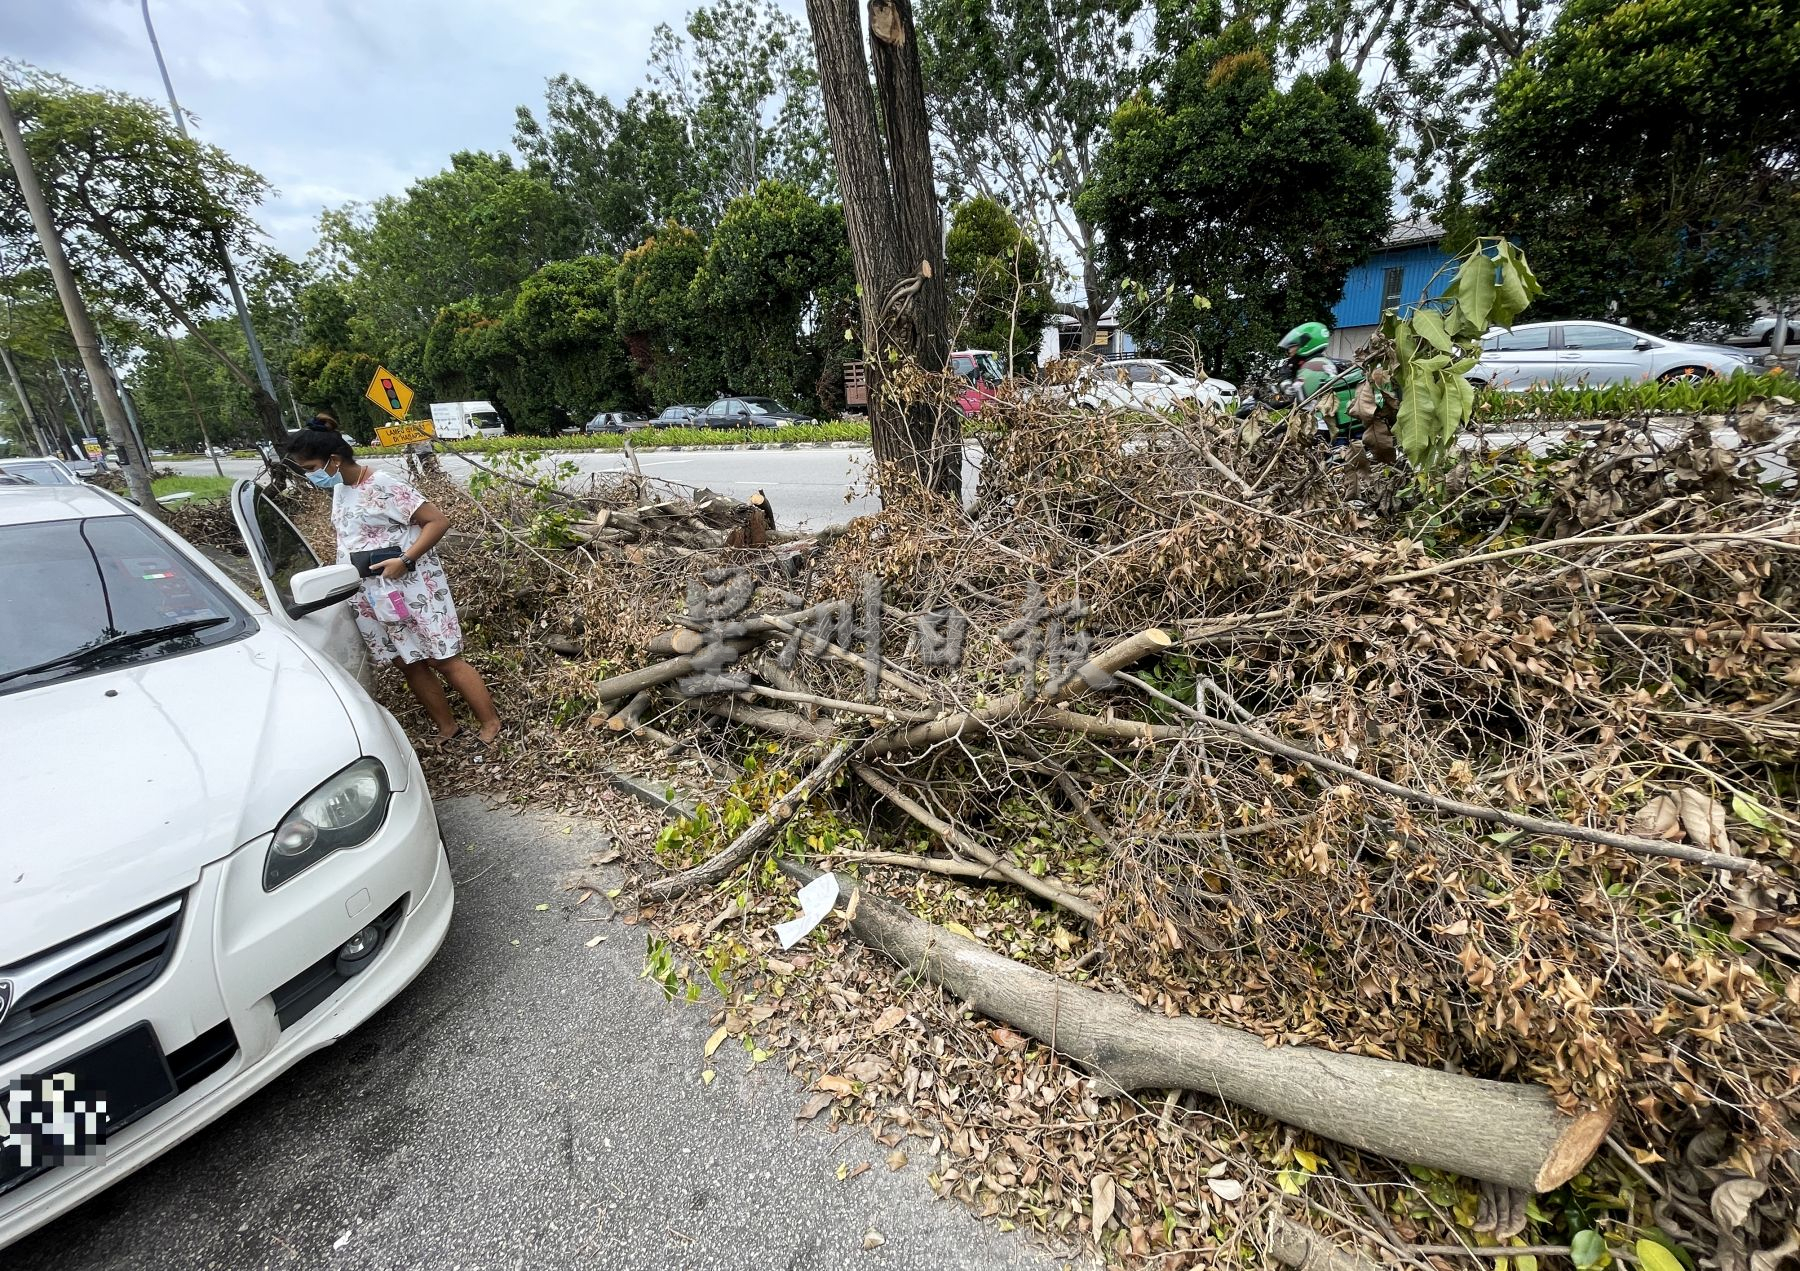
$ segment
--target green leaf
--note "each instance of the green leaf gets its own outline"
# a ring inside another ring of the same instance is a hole
[[[1411,321],[1414,331],[1442,353],[1448,354],[1452,352],[1454,346],[1446,329],[1442,315],[1430,308],[1418,308],[1411,316]]]
[[[1732,811],[1740,819],[1758,829],[1768,831],[1771,825],[1768,810],[1755,800],[1743,794],[1732,794]]]
[[[1436,382],[1429,376],[1419,376],[1404,381],[1396,421],[1396,440],[1414,466],[1422,465],[1432,449],[1433,433],[1439,407],[1439,396]]]
[[[1635,1252],[1641,1266],[1648,1271],[1684,1271],[1681,1261],[1669,1250],[1661,1244],[1649,1239],[1639,1239],[1635,1246]]]
[[[1604,1239],[1598,1231],[1588,1227],[1577,1233],[1571,1241],[1571,1260],[1578,1271],[1589,1271],[1602,1265],[1602,1260],[1608,1257]]]
[[[1454,283],[1453,289],[1461,315],[1469,330],[1476,335],[1484,334],[1489,325],[1496,294],[1494,261],[1478,249],[1462,266]]]
[[[1445,430],[1441,437],[1448,444],[1467,424],[1472,416],[1476,393],[1474,386],[1458,374],[1451,374],[1447,380],[1446,400],[1454,404],[1444,411]]]

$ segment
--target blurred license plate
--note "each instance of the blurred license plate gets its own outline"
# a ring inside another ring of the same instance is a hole
[[[21,1077],[0,1091],[0,1194],[62,1163],[88,1154],[115,1132],[176,1095],[176,1083],[150,1023],[143,1022],[64,1061],[51,1072]]]

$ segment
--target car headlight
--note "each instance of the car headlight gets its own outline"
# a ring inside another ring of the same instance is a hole
[[[371,838],[384,821],[392,791],[384,765],[377,758],[362,757],[317,787],[281,819],[266,857],[263,885],[266,892],[274,889],[336,851],[359,846]]]

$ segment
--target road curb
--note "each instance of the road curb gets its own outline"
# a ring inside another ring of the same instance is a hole
[[[661,813],[665,818],[673,820],[689,818],[696,814],[697,806],[692,797],[671,784],[662,784],[661,788],[624,771],[608,767],[604,770],[611,786]]]

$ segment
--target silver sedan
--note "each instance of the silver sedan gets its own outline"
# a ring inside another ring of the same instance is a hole
[[[1526,389],[1540,386],[1655,381],[1701,380],[1757,371],[1755,356],[1726,346],[1671,341],[1611,323],[1588,321],[1560,321],[1525,324],[1492,332],[1484,338],[1481,359],[1466,377],[1477,385],[1503,389]]]

